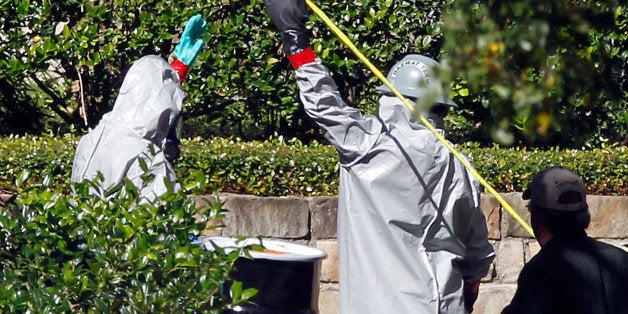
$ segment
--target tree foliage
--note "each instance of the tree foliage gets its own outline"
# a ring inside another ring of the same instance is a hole
[[[0,134],[33,133],[44,130],[63,132],[73,128],[82,131],[97,124],[103,114],[110,110],[126,71],[134,61],[147,54],[157,54],[168,59],[187,18],[200,12],[208,22],[205,48],[193,66],[184,87],[188,93],[185,106],[185,136],[237,135],[247,139],[261,139],[277,134],[304,139],[320,138],[316,128],[300,107],[292,71],[281,49],[277,33],[264,10],[263,0],[166,1],[162,0],[61,0],[57,1],[3,0],[0,21],[0,112]],[[565,0],[549,3],[527,0],[511,2],[477,2],[445,0],[372,0],[354,1],[342,0],[334,3],[317,3],[383,73],[406,52],[418,52],[443,61],[452,69],[452,96],[460,106],[449,121],[456,139],[490,143],[494,138],[505,142],[566,145],[597,144],[600,138],[618,141],[627,131],[625,77],[626,12],[615,2],[574,2]],[[375,87],[381,84],[314,15],[308,25],[312,31],[312,43],[317,54],[325,60],[348,103],[373,114],[376,109]]]
[[[163,1],[142,1],[126,0],[94,1],[76,0],[42,1],[16,0],[2,2],[3,15],[0,19],[2,25],[0,53],[3,60],[0,64],[0,72],[9,92],[13,91],[31,106],[29,111],[40,112],[54,118],[47,119],[48,129],[65,131],[70,124],[80,128],[95,125],[103,114],[110,110],[125,72],[136,59],[146,54],[168,54],[172,49],[173,36],[178,33],[185,16],[191,11],[185,11],[182,4],[167,4]],[[17,109],[9,103],[3,103],[2,107],[9,112]]]
[[[628,53],[625,49],[627,42],[627,13],[618,1],[573,1],[569,0],[549,1],[524,0],[510,1],[478,1],[456,0],[453,8],[444,20],[445,46],[445,61],[459,85],[459,90],[469,91],[465,103],[473,114],[487,117],[479,122],[488,124],[485,130],[500,142],[509,144],[526,139],[527,143],[557,145],[576,147],[606,138],[620,141],[628,132],[628,100],[626,88]]]

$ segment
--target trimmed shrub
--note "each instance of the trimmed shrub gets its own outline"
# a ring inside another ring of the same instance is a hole
[[[205,140],[196,138],[185,141],[181,160],[174,166],[182,177],[188,176],[191,169],[199,170],[209,179],[206,183],[209,191],[229,192],[264,196],[279,195],[332,195],[338,192],[338,155],[333,147],[315,142],[305,145],[295,139],[285,140],[278,138],[262,142],[246,142],[235,139],[226,139],[220,138]]]
[[[338,155],[332,146],[315,142],[305,145],[300,140],[277,137],[261,142],[219,138],[206,139],[196,138],[182,140],[182,156],[174,165],[180,180],[201,186],[205,193],[230,192],[263,196],[311,195],[336,195],[338,188]],[[612,146],[582,150],[562,149],[542,150],[536,149],[491,147],[483,148],[476,144],[469,143],[457,145],[458,151],[469,156],[480,174],[499,192],[521,191],[526,187],[532,175],[550,165],[562,165],[579,173],[584,179],[590,194],[611,195],[628,195],[626,180],[628,176],[628,147]],[[21,168],[31,170],[34,178],[41,178],[47,175],[55,179],[52,184],[62,187],[66,185],[70,174],[74,148],[77,141],[75,136],[67,135],[63,137],[42,136],[11,137],[0,140],[0,187],[12,188]]]
[[[552,149],[548,150],[517,148],[511,148],[505,149],[498,146],[487,148],[481,148],[468,144],[457,146],[463,152],[468,154],[477,170],[486,178],[497,191],[504,192],[523,191],[529,184],[534,174],[549,166],[558,165],[571,169],[582,177],[587,187],[589,194],[608,195],[628,195],[628,187],[625,182],[628,177],[628,147],[614,146],[584,150],[566,149]]]

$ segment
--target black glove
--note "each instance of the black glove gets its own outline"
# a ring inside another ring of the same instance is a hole
[[[479,293],[479,289],[480,281],[477,281],[473,282],[468,282],[470,283],[465,282],[464,285],[463,291],[464,293],[463,298],[464,296],[464,306],[468,313],[472,313],[473,310],[473,306],[478,297]]]
[[[309,32],[306,28],[305,25],[310,16],[304,0],[265,0],[265,6],[267,11],[273,22],[279,30],[281,36],[284,52],[289,55],[298,53],[310,46],[309,41]]]
[[[474,292],[476,293],[467,294],[464,299],[465,309],[469,312],[467,313],[472,313],[473,311],[473,306],[478,297],[478,292]]]
[[[167,160],[172,163],[180,157],[180,146],[181,142],[178,138],[176,130],[178,124],[174,124],[170,129],[165,141],[163,149],[164,154]]]
[[[180,157],[180,142],[176,139],[167,139],[165,143],[163,151],[166,158],[170,163],[172,163],[177,159]]]

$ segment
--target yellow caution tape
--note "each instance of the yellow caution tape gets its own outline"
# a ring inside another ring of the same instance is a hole
[[[453,146],[453,145],[444,138],[427,119],[419,115],[420,120],[449,150],[463,165],[467,169],[471,172],[490,194],[492,194],[503,207],[530,235],[535,236],[532,229],[501,196],[474,168]],[[376,77],[386,85],[398,98],[402,100],[409,109],[414,112],[415,109],[413,104],[397,90],[377,68],[359,51],[348,37],[329,19],[325,13],[321,10],[310,0],[305,0],[307,4],[310,8],[331,30],[373,73]]]

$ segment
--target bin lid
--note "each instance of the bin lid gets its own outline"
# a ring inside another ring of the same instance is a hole
[[[264,259],[286,261],[313,261],[326,258],[327,254],[323,250],[300,244],[291,242],[259,238],[246,238],[240,241],[233,237],[211,236],[202,236],[192,242],[199,245],[208,250],[214,250],[214,244],[228,252],[232,251],[236,249],[252,245],[262,245],[265,249],[261,251],[253,250],[249,250],[250,255],[255,259]]]

